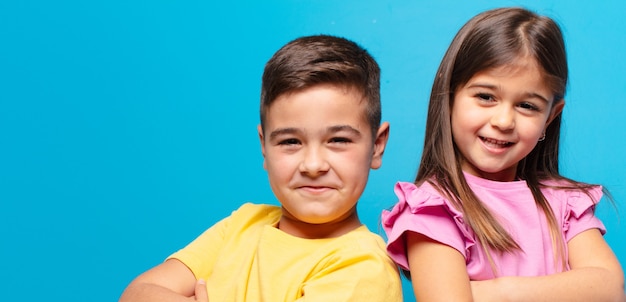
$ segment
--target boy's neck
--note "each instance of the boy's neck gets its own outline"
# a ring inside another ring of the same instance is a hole
[[[362,225],[358,217],[356,210],[352,211],[349,216],[345,217],[341,220],[322,224],[312,224],[295,219],[289,214],[285,215],[283,208],[283,214],[280,219],[277,228],[290,235],[301,238],[310,239],[317,239],[336,238],[356,229]]]

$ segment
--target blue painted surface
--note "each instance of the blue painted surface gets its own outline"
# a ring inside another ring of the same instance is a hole
[[[564,29],[572,75],[564,115],[562,168],[566,175],[579,180],[607,185],[615,197],[619,212],[604,204],[597,211],[609,230],[606,238],[626,265],[626,229],[623,216],[626,209],[626,142],[622,117],[626,116],[625,41],[624,2],[508,1],[323,1],[31,1],[0,2],[0,259],[1,291],[5,300],[115,301],[132,278],[160,261],[245,201],[276,203],[267,184],[256,133],[260,78],[265,61],[283,44],[298,36],[323,33],[348,37],[367,47],[382,66],[383,119],[391,123],[391,137],[382,168],[373,172],[359,208],[362,220],[377,233],[380,210],[396,202],[391,188],[396,180],[412,180],[421,151],[425,115],[430,86],[441,57],[458,28],[476,13],[497,6],[522,5],[557,19]],[[406,301],[413,301],[410,285],[406,282]]]

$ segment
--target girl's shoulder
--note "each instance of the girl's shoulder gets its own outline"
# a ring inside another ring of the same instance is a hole
[[[444,202],[448,200],[443,191],[433,184],[433,183],[426,181],[420,184],[400,181],[395,184],[394,190],[395,194],[399,197],[405,196],[411,201],[421,201],[425,202],[429,201],[434,202],[438,204],[444,201]]]
[[[599,185],[591,185],[572,181],[565,179],[551,179],[547,180],[541,181],[541,191],[548,201],[552,204],[559,202],[563,203],[571,214],[577,217],[589,210],[594,208],[600,201],[603,196],[603,187]]]
[[[459,217],[463,215],[454,205],[453,201],[440,189],[433,184],[427,181],[420,184],[405,182],[397,182],[394,187],[395,194],[398,200],[392,212],[403,212],[403,209],[409,209],[409,212],[416,213],[424,210],[428,208],[440,208],[454,217]],[[392,217],[394,213],[390,213]]]
[[[596,204],[602,197],[604,192],[602,185],[594,185],[573,181],[566,179],[548,179],[540,181],[542,193],[556,196],[562,198],[571,198],[575,199],[582,198],[587,198],[593,200]]]
[[[466,255],[466,250],[474,244],[471,231],[464,221],[463,215],[446,196],[431,183],[425,182],[418,185],[407,182],[399,182],[393,187],[399,201],[389,210],[383,210],[381,218],[382,226],[387,236],[388,241],[387,252],[402,269],[408,270],[408,261],[406,257],[406,244],[404,234],[408,232],[420,233],[434,240],[457,249],[461,254]]]

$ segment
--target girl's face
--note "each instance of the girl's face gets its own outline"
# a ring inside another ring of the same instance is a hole
[[[553,94],[543,77],[543,73],[534,59],[522,56],[511,64],[478,72],[466,84],[456,89],[451,116],[452,133],[455,144],[462,155],[462,169],[467,173],[487,179],[499,181],[511,181],[515,179],[518,162],[528,155],[536,145],[550,122],[560,113],[564,105],[564,101],[560,100],[553,104]]]

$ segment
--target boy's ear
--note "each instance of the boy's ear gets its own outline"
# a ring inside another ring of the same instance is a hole
[[[383,122],[380,126],[376,135],[374,142],[373,150],[373,154],[371,162],[371,169],[379,169],[382,165],[382,159],[387,142],[388,142],[390,127],[388,122]]]
[[[264,140],[263,131],[261,125],[258,125],[257,128],[259,139],[260,140],[261,150],[263,158],[263,168],[266,169],[267,169],[265,158],[265,144]]]

